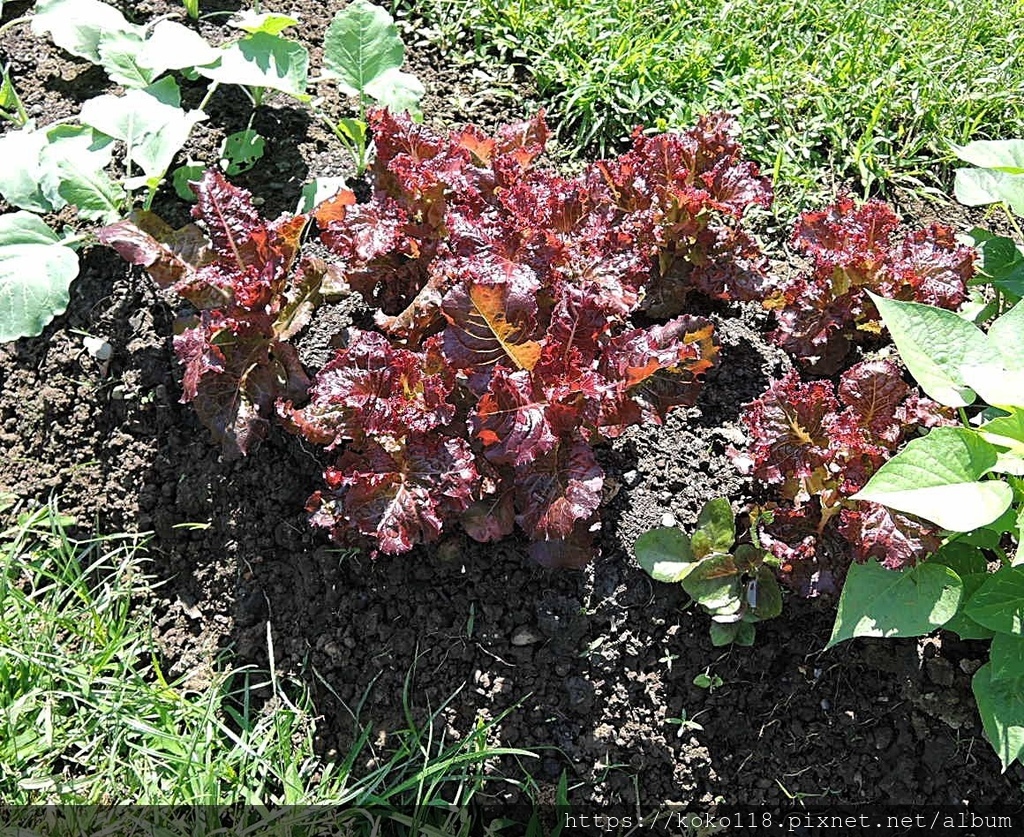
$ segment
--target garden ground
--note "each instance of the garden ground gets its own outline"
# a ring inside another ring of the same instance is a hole
[[[686,528],[708,498],[725,494],[738,507],[750,498],[751,486],[729,465],[724,449],[742,442],[738,411],[787,367],[782,354],[764,341],[765,315],[756,309],[715,304],[700,312],[712,317],[723,346],[721,372],[711,375],[695,409],[677,411],[665,427],[637,427],[599,454],[610,479],[598,560],[581,572],[553,572],[531,564],[519,539],[483,546],[458,534],[408,555],[377,559],[338,549],[308,527],[303,507],[324,464],[295,438],[278,431],[244,460],[226,461],[180,397],[180,376],[170,343],[172,313],[145,278],[102,247],[86,251],[68,311],[38,337],[0,348],[0,491],[38,502],[58,493],[62,509],[89,531],[153,531],[154,624],[166,671],[202,686],[228,647],[235,665],[270,666],[307,684],[320,715],[315,746],[325,761],[347,751],[364,723],[371,723],[381,748],[407,723],[404,687],[411,676],[409,703],[420,721],[458,691],[438,721],[455,738],[513,708],[492,733],[495,742],[536,752],[540,759],[519,759],[540,784],[553,786],[565,772],[574,806],[635,805],[646,811],[665,803],[789,804],[891,803],[984,805],[1020,799],[1024,773],[1018,764],[1002,775],[973,706],[969,678],[984,658],[984,647],[943,634],[920,642],[858,640],[823,654],[835,613],[831,604],[787,598],[783,617],[759,626],[754,648],[713,649],[707,635],[707,617],[694,611],[679,588],[652,583],[631,558],[635,536],[670,515]],[[472,121],[485,129],[524,116],[521,102],[535,97],[527,82],[492,66],[453,63],[430,45],[409,45],[410,68],[427,85],[426,122],[441,128]],[[344,172],[342,153],[304,113],[281,99],[257,111],[254,125],[272,144],[256,170],[235,180],[263,200],[268,217],[293,209],[307,178]],[[102,91],[103,75],[19,29],[2,42],[30,114],[46,122],[72,114],[75,103]],[[249,103],[221,90],[189,154],[209,163],[223,135],[247,127]],[[318,65],[318,45],[334,9],[310,0],[285,4],[302,15],[301,37]],[[325,357],[328,332],[314,321],[302,345],[305,360]],[[115,352],[107,368],[83,350],[85,334],[108,340]],[[948,224],[957,216],[907,200],[905,220],[916,227],[941,211]],[[177,4],[155,0],[133,4],[140,18],[171,12]],[[165,217],[184,223],[188,208],[170,194],[159,207]],[[773,241],[776,271],[791,270],[783,241]],[[493,787],[499,802],[519,800],[515,786]],[[494,769],[514,776],[520,767],[509,758]],[[211,41],[225,36],[217,23],[203,23]],[[5,19],[24,10],[26,3],[8,2]],[[702,672],[713,676],[708,689],[693,684]]]

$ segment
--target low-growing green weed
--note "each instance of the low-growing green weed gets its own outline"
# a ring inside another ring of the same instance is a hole
[[[946,142],[964,143],[973,138],[1019,134],[1024,126],[1024,66],[1018,59],[1024,22],[1024,7],[985,0],[965,5],[946,0],[903,5],[877,0],[787,0],[769,5],[755,0],[681,2],[677,0],[541,0],[485,0],[466,9],[454,0],[434,0],[414,7],[439,26],[456,22],[470,30],[480,45],[520,64],[533,78],[562,140],[574,151],[585,149],[608,153],[619,146],[637,123],[656,130],[690,123],[700,113],[725,108],[738,113],[748,154],[776,176],[783,209],[853,178],[868,192],[899,184],[916,189],[935,187],[935,163],[953,162]]]
[[[500,756],[532,756],[526,751],[495,747],[491,741],[504,716],[480,723],[459,741],[442,734],[441,714],[453,697],[422,720],[413,718],[411,672],[403,696],[408,725],[388,734],[384,743],[371,740],[372,725],[352,713],[359,736],[349,751],[330,761],[315,754],[316,716],[306,688],[278,673],[244,669],[224,672],[212,665],[197,677],[167,678],[152,637],[150,619],[152,587],[142,535],[123,535],[75,540],[68,531],[73,522],[51,505],[20,513],[0,535],[0,784],[0,800],[8,805],[133,803],[166,806],[247,806],[235,812],[248,826],[283,825],[282,816],[302,835],[327,822],[347,827],[352,835],[377,833],[449,835],[468,834],[474,825],[465,808],[500,775],[485,773],[484,766]],[[83,816],[123,833],[184,825],[199,826],[200,809],[137,809],[138,827],[126,828],[122,812],[65,807],[47,825],[47,834],[82,834]],[[9,811],[24,828],[45,808]],[[331,808],[271,810],[248,806],[323,805]]]

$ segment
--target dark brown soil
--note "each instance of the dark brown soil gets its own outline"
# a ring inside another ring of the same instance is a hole
[[[406,556],[376,560],[338,550],[307,526],[303,505],[320,477],[320,460],[297,440],[279,431],[243,461],[225,461],[180,395],[180,375],[170,344],[172,313],[143,277],[101,248],[86,251],[69,310],[39,337],[0,347],[0,490],[40,502],[54,493],[87,530],[152,530],[153,569],[160,581],[155,630],[172,672],[202,678],[224,648],[233,648],[235,663],[267,666],[270,635],[277,669],[303,679],[316,695],[321,750],[328,759],[351,743],[354,725],[348,712],[368,693],[361,717],[383,733],[403,727],[402,686],[413,671],[412,703],[420,717],[461,688],[444,715],[452,736],[516,706],[499,727],[500,743],[536,751],[540,758],[523,762],[544,785],[567,773],[575,805],[735,804],[954,803],[990,804],[1020,800],[1024,772],[1018,764],[1005,774],[981,733],[969,679],[984,657],[984,645],[957,642],[947,635],[923,641],[857,641],[823,654],[834,614],[830,605],[787,598],[783,617],[759,627],[755,648],[714,649],[707,636],[708,622],[676,587],[651,583],[631,557],[632,540],[670,513],[682,526],[692,524],[703,501],[722,494],[741,504],[751,489],[724,457],[726,445],[743,443],[737,413],[786,363],[762,338],[764,315],[752,309],[712,307],[723,345],[723,361],[694,410],[677,412],[665,428],[639,427],[600,454],[611,479],[599,559],[581,572],[551,572],[531,564],[519,539],[484,547],[457,535]],[[269,216],[294,208],[306,178],[346,172],[345,155],[301,107],[275,98],[257,113],[255,127],[271,140],[264,160],[239,182],[260,197]],[[532,92],[503,69],[467,63],[424,42],[410,49],[411,68],[427,84],[426,120],[442,128],[469,120],[486,127],[519,117]],[[104,90],[103,73],[61,54],[21,26],[0,43],[29,111],[41,124],[71,115],[81,101]],[[245,128],[250,108],[240,94],[217,93],[188,153],[210,163],[224,133]],[[324,27],[338,3],[284,0],[263,7],[300,12],[315,71]],[[83,334],[101,336],[115,348],[106,370],[83,350]],[[142,19],[179,9],[177,2],[120,3]],[[178,223],[188,209],[171,194],[161,198],[160,211]],[[698,689],[692,679],[705,671],[722,679],[717,689]],[[12,0],[3,7],[5,20],[24,12],[28,3]],[[214,41],[226,35],[221,26],[205,22],[200,29]],[[682,712],[703,727],[679,732]]]

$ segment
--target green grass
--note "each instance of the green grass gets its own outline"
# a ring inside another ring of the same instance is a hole
[[[407,726],[389,733],[383,745],[371,740],[372,725],[361,721],[358,706],[351,715],[358,739],[348,752],[328,761],[313,751],[317,717],[307,690],[275,672],[221,671],[214,665],[203,678],[168,680],[161,670],[147,606],[152,590],[142,538],[130,535],[74,540],[68,533],[69,522],[51,506],[21,513],[0,536],[0,805],[123,803],[187,806],[228,805],[332,805],[311,815],[347,829],[331,833],[372,834],[387,820],[387,834],[468,834],[472,824],[464,809],[494,782],[511,781],[484,771],[499,755],[530,756],[528,752],[495,747],[490,743],[502,718],[479,725],[457,742],[440,735],[442,705],[417,722],[410,671],[403,696]],[[102,829],[81,819],[104,814],[65,808],[63,828],[52,824],[47,833],[95,832]],[[309,813],[286,808],[287,816],[307,818],[298,834],[316,830]],[[159,816],[172,819],[182,813],[166,807]]]
[[[948,186],[949,143],[1024,135],[1024,2],[925,0],[910,4],[888,0],[644,0],[484,0],[470,5],[458,0],[428,0],[415,8],[444,32],[456,25],[472,33],[477,45],[521,63],[532,75],[562,139],[574,153],[608,154],[620,148],[636,124],[658,129],[690,125],[701,112],[724,108],[739,114],[746,153],[776,177],[788,202],[834,189],[836,180],[855,179],[866,194],[899,184],[920,190]]]

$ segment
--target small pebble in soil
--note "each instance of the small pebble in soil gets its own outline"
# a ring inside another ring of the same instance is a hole
[[[661,519],[661,525],[664,527],[675,527],[677,523],[675,516],[670,512],[666,512]]]
[[[831,701],[827,698],[823,698],[820,703],[821,709],[827,713],[831,708]]]
[[[512,646],[524,646],[534,644],[541,641],[543,638],[541,634],[529,626],[521,626],[513,632],[511,639]]]
[[[636,482],[639,473],[635,470],[630,470],[623,473],[622,477],[623,481],[626,485],[631,486]]]

